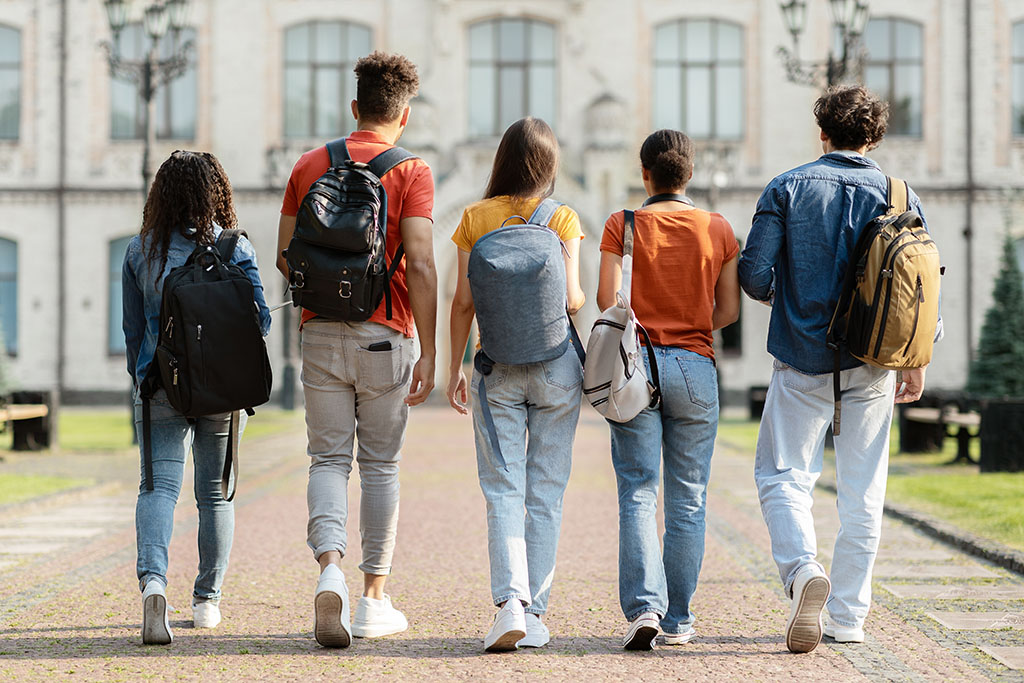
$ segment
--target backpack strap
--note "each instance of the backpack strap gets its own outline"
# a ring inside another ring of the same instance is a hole
[[[398,146],[394,146],[376,156],[368,162],[369,170],[380,179],[398,165],[408,160],[418,158],[417,156]],[[400,243],[387,270],[387,283],[385,289],[386,320],[392,320],[392,306],[391,279],[399,266],[404,255],[404,244]],[[383,192],[382,205],[380,216],[381,228],[385,237],[385,246],[387,231],[387,193]]]
[[[418,158],[417,156],[401,147],[393,146],[376,156],[368,162],[369,170],[379,178],[381,178],[395,167],[400,164],[408,160]]]
[[[527,223],[544,227],[549,227],[550,222],[557,210],[563,204],[550,198],[544,198],[538,205],[527,221]]]
[[[217,238],[216,245],[222,263],[230,263],[240,237],[248,237],[245,231],[240,229],[224,229]]]
[[[507,472],[508,468],[501,451],[500,441],[498,437],[486,392],[486,379],[493,370],[494,362],[480,348],[474,356],[474,367],[481,375],[477,390],[482,415],[489,442],[500,467]]]
[[[896,214],[901,214],[909,210],[909,189],[905,180],[903,180],[887,176],[887,199],[889,207],[889,211]]]
[[[240,423],[240,411],[231,411],[229,421],[229,428],[225,459],[221,482],[221,491],[223,499],[228,502],[232,501],[237,490],[238,472],[238,450]],[[234,487],[231,487],[233,473]]]
[[[329,155],[330,167],[334,168],[341,165],[346,162],[352,160],[347,148],[346,138],[340,138],[327,143],[326,147]]]

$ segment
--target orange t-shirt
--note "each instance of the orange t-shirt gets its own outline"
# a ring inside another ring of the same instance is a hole
[[[431,170],[424,160],[416,158],[399,164],[381,179],[388,196],[386,254],[389,265],[402,239],[399,220],[411,217],[432,218],[434,187]],[[296,216],[302,200],[312,184],[328,170],[331,162],[325,145],[303,154],[293,168],[285,193],[281,214],[288,216]],[[391,281],[392,293],[392,319],[387,321],[385,305],[383,301],[369,320],[383,324],[412,337],[414,333],[414,324],[409,299],[404,258]],[[355,131],[347,139],[347,148],[353,160],[365,163],[393,146],[373,131]],[[303,310],[301,324],[316,316],[311,311]]]
[[[739,247],[730,224],[719,214],[696,209],[682,211],[662,212],[639,210],[635,212],[631,304],[638,321],[643,325],[655,345],[681,347],[714,360],[712,325],[715,287],[723,264],[738,256]],[[620,210],[609,217],[605,225],[600,250],[621,256],[623,248],[624,218]]]

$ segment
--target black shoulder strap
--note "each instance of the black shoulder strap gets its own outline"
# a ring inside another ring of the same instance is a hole
[[[340,138],[327,143],[326,147],[329,155],[330,165],[332,168],[338,166],[347,161],[352,160],[347,149],[346,138]]]
[[[238,476],[238,451],[240,420],[240,411],[230,412],[228,440],[226,448],[225,461],[221,481],[221,491],[223,499],[229,502],[233,500],[237,486]]]
[[[381,178],[396,166],[406,161],[417,157],[403,148],[395,146],[379,154],[368,162],[369,170],[379,178]]]
[[[694,206],[694,202],[685,195],[676,193],[659,193],[649,197],[648,199],[644,201],[642,206],[647,206],[656,203],[670,201],[674,201]]]
[[[223,263],[229,263],[234,253],[239,238],[243,236],[248,237],[245,231],[240,229],[226,229],[221,231],[216,243],[220,258]]]

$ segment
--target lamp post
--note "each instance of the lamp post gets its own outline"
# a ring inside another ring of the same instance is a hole
[[[158,0],[145,8],[143,15],[143,27],[149,38],[149,47],[142,59],[125,59],[119,54],[118,38],[127,23],[131,0],[104,0],[109,25],[113,36],[112,41],[102,44],[106,48],[111,77],[128,80],[138,86],[140,96],[144,104],[143,117],[145,135],[142,167],[143,195],[147,194],[153,174],[152,151],[156,141],[156,107],[155,98],[158,90],[184,74],[188,67],[193,46],[192,40],[181,45],[180,38],[181,30],[189,23],[190,7],[189,0]],[[169,57],[161,59],[159,45],[169,28],[172,32],[174,46]]]
[[[783,46],[778,47],[778,52],[783,62],[788,80],[795,83],[820,87],[825,87],[852,80],[860,80],[863,68],[863,48],[861,39],[869,17],[868,0],[828,0],[831,15],[838,43],[838,55],[833,48],[825,61],[802,61],[799,56],[799,39],[805,28],[807,17],[807,0],[779,0],[779,5],[792,39],[792,51]]]

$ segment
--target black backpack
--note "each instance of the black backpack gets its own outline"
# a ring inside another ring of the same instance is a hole
[[[143,444],[147,490],[153,490],[149,398],[161,387],[165,389],[170,404],[186,417],[193,418],[231,412],[230,435],[222,483],[222,495],[229,501],[228,486],[232,467],[237,478],[238,411],[245,409],[251,416],[252,408],[269,401],[272,383],[272,373],[265,342],[260,329],[252,282],[241,267],[230,262],[239,237],[245,234],[242,230],[222,230],[215,246],[198,245],[184,265],[171,269],[163,283],[159,340],[154,359],[140,390],[143,400]]]
[[[391,147],[367,163],[352,161],[343,137],[327,144],[331,167],[310,188],[300,204],[292,239],[285,253],[293,304],[329,319],[356,322],[366,321],[373,315],[383,298],[386,303],[387,320],[392,318],[390,281],[404,254],[404,247],[400,243],[389,267],[386,260],[387,194],[380,179],[398,164],[417,157],[399,147]]]

